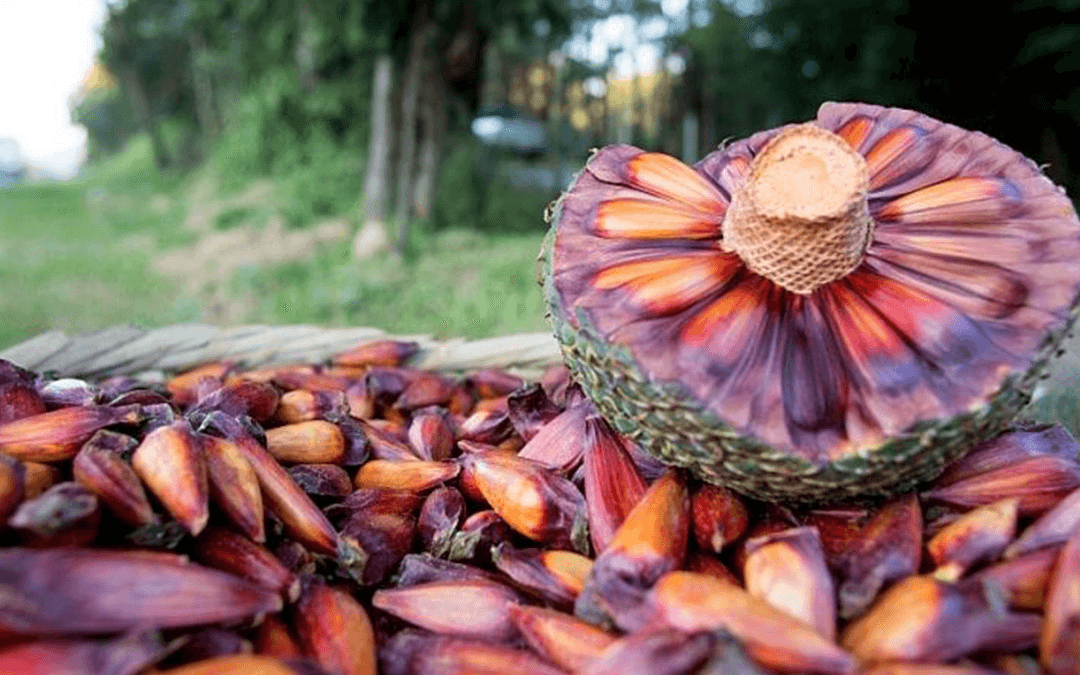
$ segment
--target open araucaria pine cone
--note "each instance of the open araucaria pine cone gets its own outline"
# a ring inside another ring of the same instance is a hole
[[[825,103],[813,122],[765,131],[726,145],[691,168],[671,157],[620,144],[597,151],[556,206],[542,256],[545,288],[553,329],[575,378],[608,421],[655,456],[755,497],[800,502],[821,502],[904,491],[934,476],[978,442],[1001,432],[1024,405],[1076,316],[1080,289],[1080,222],[1070,201],[1030,160],[988,136],[949,125],[913,111],[856,103]]]

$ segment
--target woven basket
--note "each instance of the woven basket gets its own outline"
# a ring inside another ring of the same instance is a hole
[[[58,330],[50,331],[0,351],[0,357],[30,370],[50,373],[57,377],[101,378],[118,375],[129,375],[152,378],[183,371],[208,363],[226,361],[249,367],[320,362],[366,342],[389,338],[416,341],[421,351],[409,362],[412,367],[448,371],[466,371],[491,367],[503,368],[527,377],[537,377],[546,367],[562,362],[558,346],[550,333],[527,333],[469,341],[462,339],[439,341],[425,335],[391,335],[375,328],[326,328],[305,325],[285,326],[248,325],[225,328],[204,324],[180,324],[152,329],[144,329],[128,325],[111,328],[87,335],[70,337]]]

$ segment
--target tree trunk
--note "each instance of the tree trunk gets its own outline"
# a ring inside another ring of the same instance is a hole
[[[189,43],[191,51],[191,65],[192,87],[194,93],[196,118],[204,141],[215,138],[220,132],[222,125],[209,64],[210,60],[204,35],[197,31],[193,31],[189,36]]]
[[[419,115],[422,132],[419,151],[419,164],[414,189],[413,208],[418,218],[425,219],[431,217],[434,201],[438,169],[441,163],[441,153],[447,113],[446,104],[447,96],[446,87],[436,62],[429,60],[425,80],[428,84],[420,98],[420,110]]]
[[[702,157],[717,147],[719,131],[717,127],[717,118],[718,102],[715,95],[716,87],[711,75],[706,75],[706,79],[702,82],[701,95],[702,108],[700,117],[698,157]]]
[[[305,3],[301,2],[297,8],[297,36],[293,54],[300,86],[305,91],[311,92],[316,84],[315,59],[315,51],[314,44],[316,37],[313,14],[310,7]]]
[[[364,223],[353,241],[353,255],[362,258],[385,249],[389,242],[387,224],[389,200],[390,170],[390,154],[392,139],[391,111],[393,70],[394,66],[392,55],[383,54],[377,57],[375,64],[371,111],[371,133],[369,142],[368,157],[363,184]]]
[[[398,148],[397,183],[395,210],[395,221],[396,229],[395,246],[398,253],[403,254],[408,240],[413,190],[414,173],[416,164],[416,139],[417,117],[420,82],[426,51],[426,45],[429,32],[429,21],[427,17],[426,4],[422,2],[418,7],[412,23],[409,46],[402,83],[400,117],[401,131]]]
[[[508,85],[510,78],[505,57],[500,50],[497,39],[487,39],[483,45],[483,64],[492,77],[481,77],[480,106],[487,106],[504,103],[509,100],[509,89]]]
[[[153,114],[144,84],[131,67],[124,67],[121,75],[125,88],[130,96],[134,111],[140,124],[147,132],[150,139],[155,165],[159,171],[171,167],[172,161],[167,149],[161,128],[156,118]]]

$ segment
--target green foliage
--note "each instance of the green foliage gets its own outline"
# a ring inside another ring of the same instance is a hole
[[[98,57],[117,78],[124,96],[129,103],[135,120],[150,135],[156,166],[161,170],[173,165],[173,150],[169,149],[160,133],[160,120],[166,119],[192,127],[196,125],[195,104],[191,82],[192,67],[190,5],[183,0],[130,0],[109,5],[107,19],[101,31],[103,45]],[[197,133],[185,133],[178,149],[182,166],[189,166],[196,155],[199,142]]]
[[[361,162],[355,148],[338,148],[327,136],[316,136],[300,148],[299,159],[295,165],[277,167],[278,184],[282,186],[282,204],[288,223],[293,227],[302,227],[317,219],[349,211],[355,207],[360,197],[360,178]]]
[[[895,105],[912,100],[916,83],[905,77],[915,58],[916,32],[904,24],[911,8],[909,0],[837,0],[809,3],[796,0],[772,0],[756,25],[751,38],[776,65],[773,76],[783,103],[785,116],[798,119],[812,116],[821,102],[827,100],[864,100],[886,105]]]
[[[88,154],[91,159],[102,159],[110,155],[120,152],[124,145],[137,131],[137,125],[130,107],[118,88],[113,88],[103,91],[93,92],[78,104],[72,112],[72,121],[85,127],[88,135]]]
[[[499,233],[543,233],[547,228],[543,215],[546,207],[557,195],[545,191],[520,189],[503,183],[496,183],[488,192],[484,202],[479,228],[482,232]]]
[[[682,85],[685,91],[681,92],[703,115],[703,152],[710,152],[722,139],[749,135],[772,123],[778,122],[784,99],[777,81],[777,67],[770,54],[750,47],[751,36],[756,30],[757,19],[740,17],[724,6],[715,8],[712,20],[706,25],[692,28],[676,41],[676,48],[688,55],[688,69]]]
[[[444,228],[452,225],[477,227],[481,225],[481,191],[486,188],[481,182],[477,164],[478,148],[476,142],[460,142],[445,157],[437,185],[434,206],[434,222],[437,227]]]
[[[320,119],[315,110],[335,109],[339,103],[333,103],[331,94],[304,96],[294,79],[286,69],[270,71],[261,79],[261,84],[242,96],[224,136],[217,143],[213,161],[230,188],[240,188],[250,177],[288,173],[296,167],[321,161],[336,154],[340,148],[360,148],[366,135],[358,127],[336,132],[333,119]],[[297,110],[294,103],[302,99],[305,109]]]
[[[147,198],[156,193],[172,191],[183,182],[183,177],[169,173],[160,173],[155,169],[149,141],[144,133],[135,136],[126,143],[122,151],[103,160],[91,163],[83,168],[80,173],[78,183],[88,188]]]
[[[508,158],[481,148],[473,139],[466,139],[461,141],[448,153],[438,180],[434,208],[434,228],[441,229],[468,227],[483,232],[497,234],[542,232],[546,226],[543,220],[544,207],[558,195],[544,190],[515,187],[506,179],[506,172],[516,164]]]
[[[365,29],[361,3],[333,0],[316,4],[257,0],[130,0],[112,5],[102,33],[104,44],[99,57],[119,79],[124,98],[131,102],[140,124],[150,129],[161,118],[187,127],[175,150],[158,144],[159,163],[169,152],[194,157],[212,143],[223,121],[229,126],[233,141],[213,147],[211,154],[228,157],[226,169],[241,169],[239,176],[248,177],[267,174],[275,165],[293,160],[287,153],[314,128],[331,134],[339,142],[346,138],[361,142],[367,137],[370,67],[374,46]],[[119,148],[111,139],[123,135],[125,127],[94,109],[82,115],[91,123],[103,121],[110,126],[99,133],[107,142],[98,143],[111,153]]]
[[[297,145],[296,136],[276,123],[269,103],[271,98],[261,91],[253,91],[242,98],[234,112],[234,120],[216,144],[211,162],[222,178],[223,186],[228,190],[239,190],[253,177],[268,174],[272,171],[276,157]]]
[[[240,116],[219,142],[212,161],[214,172],[221,177],[223,188],[229,192],[240,191],[253,177],[272,176],[279,187],[281,206],[291,227],[302,227],[319,218],[347,211],[355,207],[359,198],[361,167],[359,133],[342,136],[333,133],[326,125],[313,122],[299,132],[274,112],[274,83],[284,87],[282,78],[268,77],[268,86],[264,91],[248,94],[240,107]]]
[[[253,222],[259,225],[265,224],[269,215],[269,211],[265,209],[246,207],[238,207],[228,208],[220,212],[214,219],[213,228],[218,231],[226,231]]]

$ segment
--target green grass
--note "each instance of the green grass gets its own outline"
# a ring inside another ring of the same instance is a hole
[[[358,263],[350,259],[345,246],[329,249],[308,261],[286,265],[270,270],[251,270],[236,276],[235,293],[253,299],[252,312],[256,320],[283,323],[372,326],[398,333],[429,333],[438,337],[482,337],[521,332],[548,330],[537,275],[536,258],[543,235],[495,236],[464,230],[454,230],[423,237],[405,260],[387,256]]]
[[[76,334],[126,322],[160,322],[190,319],[171,296],[169,286],[147,270],[156,231],[164,230],[177,215],[170,198],[151,199],[160,183],[140,182],[134,176],[155,174],[152,166],[139,164],[131,155],[118,158],[126,167],[103,166],[103,174],[74,182],[23,186],[0,191],[0,286],[5,290],[0,296],[0,345],[8,345],[56,327]]]
[[[240,270],[225,288],[225,297],[184,297],[174,283],[154,273],[151,259],[171,248],[192,242],[196,235],[182,227],[195,179],[160,174],[153,168],[147,142],[137,138],[124,153],[91,168],[73,182],[23,186],[0,190],[0,304],[0,349],[54,328],[74,335],[126,323],[151,327],[207,319],[208,302],[231,304],[230,321],[278,324],[307,323],[330,326],[372,326],[399,333],[428,333],[441,337],[478,337],[547,329],[534,263],[543,233],[539,225],[531,232],[499,235],[458,228],[417,233],[405,261],[389,256],[358,262],[350,257],[346,243],[325,247],[309,259],[279,266]],[[212,224],[214,231],[228,230],[253,216],[271,212],[261,208],[224,210]],[[287,178],[275,182],[277,196],[292,196]]]

